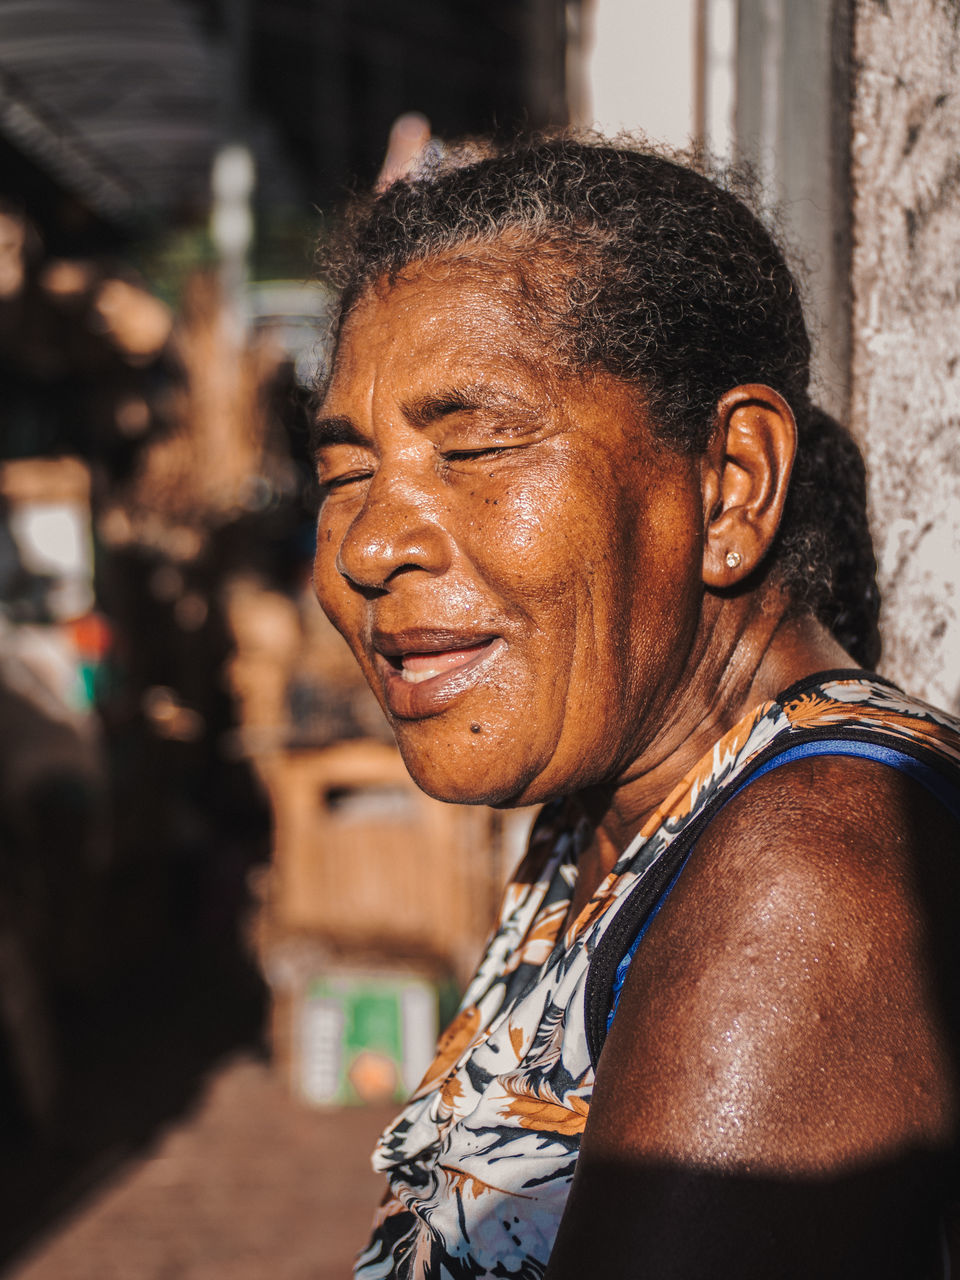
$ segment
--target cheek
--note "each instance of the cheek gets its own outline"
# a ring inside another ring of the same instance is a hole
[[[630,623],[634,649],[640,646],[652,664],[670,666],[681,659],[698,620],[701,596],[702,535],[699,528],[700,508],[686,490],[662,491],[657,502],[650,505],[650,517],[642,524],[635,545],[627,550],[626,557],[635,567],[624,574],[623,590],[635,603]]]
[[[313,584],[315,593],[321,605],[329,616],[332,600],[331,585],[334,579],[336,553],[332,527],[324,524],[322,516],[318,522],[313,568]]]
[[[584,520],[585,505],[563,477],[540,469],[535,480],[523,478],[498,489],[496,496],[484,496],[463,526],[461,548],[471,566],[501,597],[529,616],[541,621],[544,615],[564,614],[571,605],[571,592],[586,588],[597,549],[593,518]]]
[[[356,652],[356,633],[360,622],[354,594],[337,568],[337,556],[340,544],[338,532],[331,522],[325,522],[321,514],[317,532],[317,538],[313,569],[313,584],[315,593],[323,611]]]

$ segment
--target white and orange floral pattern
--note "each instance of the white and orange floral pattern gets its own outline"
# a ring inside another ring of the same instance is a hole
[[[560,936],[577,875],[577,852],[587,834],[568,803],[549,805],[539,818],[526,855],[505,892],[497,927],[454,1021],[441,1038],[436,1059],[409,1103],[381,1138],[372,1163],[388,1177],[389,1190],[375,1220],[371,1242],[358,1258],[355,1274],[361,1280],[471,1280],[485,1276],[534,1280],[543,1275],[566,1201],[591,1100],[594,1078],[584,1023],[584,989],[593,952],[629,892],[708,803],[737,782],[773,742],[789,747],[791,736],[812,729],[856,729],[892,746],[905,742],[927,749],[960,770],[960,723],[883,682],[846,672],[757,708],[720,739],[671,794],[623,854],[576,921]]]

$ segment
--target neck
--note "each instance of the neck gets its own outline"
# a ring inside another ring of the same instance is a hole
[[[808,615],[792,616],[778,593],[772,603],[770,591],[730,600],[714,600],[707,607],[681,681],[677,683],[671,718],[641,753],[614,782],[586,790],[577,797],[594,829],[594,838],[581,857],[575,908],[586,903],[627,845],[670,792],[716,742],[754,708],[799,679],[825,669],[856,665],[822,625]]]

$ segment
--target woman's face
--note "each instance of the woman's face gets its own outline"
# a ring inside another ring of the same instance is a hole
[[[452,802],[531,803],[617,777],[648,745],[669,708],[692,643],[699,611],[702,514],[697,460],[678,455],[652,440],[637,393],[610,375],[566,375],[514,303],[511,277],[484,264],[436,260],[364,295],[343,324],[332,378],[319,415],[319,472],[323,489],[314,579],[321,605],[349,642],[395,731],[408,769],[425,791]]]

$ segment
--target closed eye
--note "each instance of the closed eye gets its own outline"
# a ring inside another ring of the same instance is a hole
[[[361,447],[354,441],[340,443],[326,443],[316,453],[317,475],[321,496],[325,497],[332,492],[348,488],[371,477],[375,469],[374,460],[369,449]]]
[[[442,455],[444,461],[460,461],[494,456],[508,452],[513,446],[506,446],[500,445],[474,449],[445,451]]]
[[[494,461],[503,457],[514,450],[516,446],[508,445],[493,445],[472,449],[458,449],[444,450],[440,452],[438,470],[441,478],[454,478],[457,474],[472,475],[478,467],[490,466]]]
[[[319,484],[322,496],[332,491],[345,488],[355,483],[369,479],[372,474],[370,469],[344,473],[340,475],[327,478],[320,477]]]

